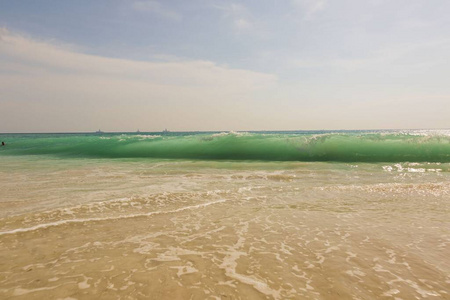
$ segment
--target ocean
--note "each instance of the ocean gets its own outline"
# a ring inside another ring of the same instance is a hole
[[[450,148],[450,130],[385,130],[378,131],[204,132],[19,134],[0,134],[0,138],[6,145],[0,147],[0,299],[357,299],[450,299]]]

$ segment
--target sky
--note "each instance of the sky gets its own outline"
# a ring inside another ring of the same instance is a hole
[[[337,129],[387,129],[450,128],[450,0],[286,0],[230,1],[208,0],[173,1],[139,0],[52,0],[0,0],[0,132],[91,132],[99,129],[106,131],[160,131],[166,128],[171,131],[306,130]]]

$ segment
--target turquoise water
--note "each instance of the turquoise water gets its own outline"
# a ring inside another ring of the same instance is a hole
[[[72,158],[147,158],[213,160],[247,160],[270,161],[313,161],[358,162],[450,162],[450,130],[411,130],[409,131],[303,131],[281,132],[233,132],[229,133],[211,132],[132,133],[100,133],[40,134],[2,134],[0,137],[7,145],[1,148],[0,155],[41,155]]]

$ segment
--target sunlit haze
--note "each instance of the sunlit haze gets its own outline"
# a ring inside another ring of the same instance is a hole
[[[0,132],[91,132],[99,129],[106,131],[160,131],[166,128],[172,131],[237,130],[374,129],[429,128],[450,128],[450,4],[448,0],[424,1],[345,0],[237,1],[113,1],[0,1]]]

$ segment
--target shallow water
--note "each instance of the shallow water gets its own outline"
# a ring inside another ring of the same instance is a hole
[[[220,160],[141,158],[95,158],[82,155],[17,154],[0,153],[0,299],[432,299],[450,299],[450,162],[328,162]],[[445,158],[445,151],[438,154]]]

